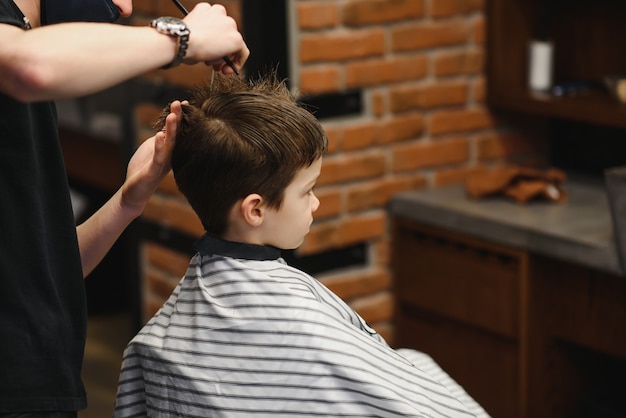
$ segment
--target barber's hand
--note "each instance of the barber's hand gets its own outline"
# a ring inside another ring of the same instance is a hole
[[[213,5],[203,2],[197,4],[184,19],[190,31],[189,45],[184,63],[191,64],[202,62],[225,74],[231,74],[235,72],[224,62],[223,57],[229,57],[237,69],[241,69],[249,56],[250,52],[241,35],[233,18],[227,15],[226,10],[222,5]]]
[[[182,116],[181,101],[173,101],[170,106],[171,113],[166,118],[164,130],[158,132],[152,137],[144,141],[135,152],[128,165],[126,179],[122,188],[122,205],[127,209],[133,210],[140,214],[157,187],[170,170],[171,166],[171,157],[174,147],[177,128]]]

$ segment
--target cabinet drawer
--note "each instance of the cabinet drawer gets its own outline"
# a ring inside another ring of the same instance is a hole
[[[519,350],[517,341],[488,332],[437,316],[417,313],[409,309],[399,312],[395,324],[397,331],[397,347],[411,347],[429,354],[455,380],[494,418],[520,418],[520,379]]]
[[[398,305],[403,304],[483,328],[508,337],[517,338],[519,333],[519,309],[520,279],[527,269],[527,255],[523,252],[466,237],[461,235],[395,218],[394,226],[392,261]]]

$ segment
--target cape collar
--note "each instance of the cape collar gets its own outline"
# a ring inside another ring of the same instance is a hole
[[[250,260],[275,260],[281,257],[281,250],[275,247],[243,243],[223,240],[205,233],[194,245],[194,249],[203,255],[218,255]]]

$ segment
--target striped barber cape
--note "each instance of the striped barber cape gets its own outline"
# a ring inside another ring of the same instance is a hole
[[[277,249],[229,242],[206,236],[195,245],[198,252],[192,259],[186,274],[164,305],[129,344],[125,351],[116,400],[115,417],[280,417],[460,417],[487,416],[480,406],[426,355],[412,350],[394,350],[350,307],[314,278],[286,264]]]

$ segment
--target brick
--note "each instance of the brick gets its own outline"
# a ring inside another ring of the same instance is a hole
[[[376,294],[361,298],[350,303],[350,306],[368,323],[372,323],[391,320],[393,316],[394,304],[393,295],[389,292],[382,292]]]
[[[376,117],[380,117],[386,113],[388,108],[387,99],[387,95],[382,91],[375,91],[371,93],[371,102],[372,114]]]
[[[486,42],[486,24],[484,16],[478,16],[471,22],[472,28],[472,39],[474,43],[478,45],[484,45]]]
[[[359,297],[389,289],[391,282],[390,274],[386,270],[378,269],[373,271],[369,270],[365,271],[350,271],[346,273],[334,274],[317,278],[338,296],[345,301]]]
[[[477,108],[475,109],[470,109],[443,111],[437,112],[431,116],[429,129],[430,135],[437,135],[477,130],[492,127],[495,123],[493,116],[485,108]]]
[[[320,190],[316,189],[315,194],[320,201],[320,205],[318,209],[314,214],[314,219],[317,220],[338,216],[341,212],[342,206],[342,198],[340,189],[336,188],[326,188]]]
[[[159,196],[152,196],[147,205],[144,211],[143,216],[164,226],[171,228],[199,237],[203,234],[204,230],[202,225],[199,219],[195,213],[187,203],[177,199],[165,199]]]
[[[466,162],[469,157],[469,143],[468,139],[464,137],[431,142],[421,142],[394,148],[392,157],[393,161],[392,166],[394,172],[398,172],[403,171],[449,164],[456,164]]]
[[[424,130],[424,122],[422,114],[406,114],[401,116],[397,116],[381,122],[376,121],[372,122],[367,122],[356,125],[346,127],[344,131],[344,139],[343,150],[349,150],[364,149],[376,145],[387,144],[415,138],[421,135]]]
[[[425,180],[422,176],[411,177],[407,176],[405,177],[399,177],[370,181],[348,186],[346,191],[347,197],[347,212],[353,212],[362,211],[373,208],[384,208],[388,203],[393,195],[403,191],[419,189],[425,187]]]
[[[468,99],[468,84],[464,81],[455,81],[453,82],[441,82],[433,84],[392,87],[389,94],[390,98],[390,107],[392,112],[403,112],[409,110],[435,108],[435,107],[459,105],[465,104]]]
[[[380,152],[374,151],[363,153],[355,153],[336,155],[325,159],[323,165],[320,177],[318,180],[318,185],[336,184],[354,180],[370,178],[381,176],[385,171],[385,156]]]
[[[485,103],[486,99],[486,85],[485,78],[481,76],[473,80],[471,84],[472,96],[476,103]]]
[[[456,19],[443,22],[429,22],[416,24],[409,26],[403,26],[391,29],[391,42],[393,51],[409,51],[419,49],[466,44],[470,38],[470,32],[467,24],[461,19]]]
[[[321,29],[335,27],[338,23],[338,6],[334,0],[329,1],[298,2],[296,6],[298,23],[300,28],[304,30]]]
[[[324,127],[324,130],[328,140],[327,155],[332,154],[338,151],[343,137],[343,130],[335,127],[329,127],[327,123]]]
[[[507,134],[493,133],[491,134],[482,135],[476,139],[477,159],[482,160],[507,157],[520,154],[538,153],[542,153],[546,151],[546,146],[544,142],[541,138],[533,138],[524,136],[517,134]]]
[[[484,69],[484,53],[480,50],[472,50],[470,51],[463,51],[443,53],[439,54],[435,59],[434,66],[434,71],[436,76],[449,76],[467,74],[476,74],[481,73]]]
[[[321,62],[329,61],[332,62],[343,60],[359,58],[382,56],[385,50],[384,30],[380,29],[370,29],[366,30],[345,32],[334,32],[319,34],[307,35],[303,35],[300,40],[300,62],[304,63]]]
[[[465,182],[468,177],[476,173],[485,171],[485,167],[479,166],[477,167],[466,167],[446,169],[441,169],[436,172],[434,176],[434,186],[439,187],[447,186],[461,183]]]
[[[427,57],[424,55],[415,55],[411,56],[401,56],[391,59],[374,60],[360,61],[346,64],[346,85],[349,87],[361,87],[379,85],[386,83],[393,83],[402,81],[419,79],[425,77],[427,73]]]
[[[299,249],[299,253],[304,255],[317,253],[335,248],[342,248],[353,244],[380,239],[386,233],[386,213],[383,211],[376,211],[372,213],[357,215],[344,219],[314,224]]]
[[[409,114],[397,115],[386,121],[383,128],[381,143],[386,144],[417,138],[423,134],[425,126],[424,118],[422,114],[418,113],[413,113]]]
[[[344,130],[343,150],[349,150],[364,149],[378,143],[380,136],[380,132],[381,128],[377,122],[368,121],[368,122],[358,124],[346,127]]]
[[[430,13],[432,17],[438,18],[483,11],[485,0],[432,0],[431,4]]]
[[[325,250],[329,250],[337,247],[336,242],[336,238],[338,221],[316,222],[311,226],[310,231],[299,248],[298,249],[298,253],[302,255],[316,254]]]
[[[354,0],[346,3],[342,11],[343,23],[348,26],[358,26],[407,20],[424,16],[424,0]]]
[[[189,255],[180,253],[178,252],[160,245],[149,242],[145,242],[143,246],[147,259],[151,264],[153,266],[173,275],[179,279],[183,277],[187,270],[190,259]]]
[[[385,235],[387,227],[386,222],[386,212],[382,210],[376,212],[352,216],[342,221],[337,231],[337,245],[341,247],[361,242],[366,242],[379,239]]]
[[[339,91],[342,83],[340,66],[334,65],[326,65],[321,67],[305,67],[300,70],[300,83],[299,90],[306,95],[315,95]]]

